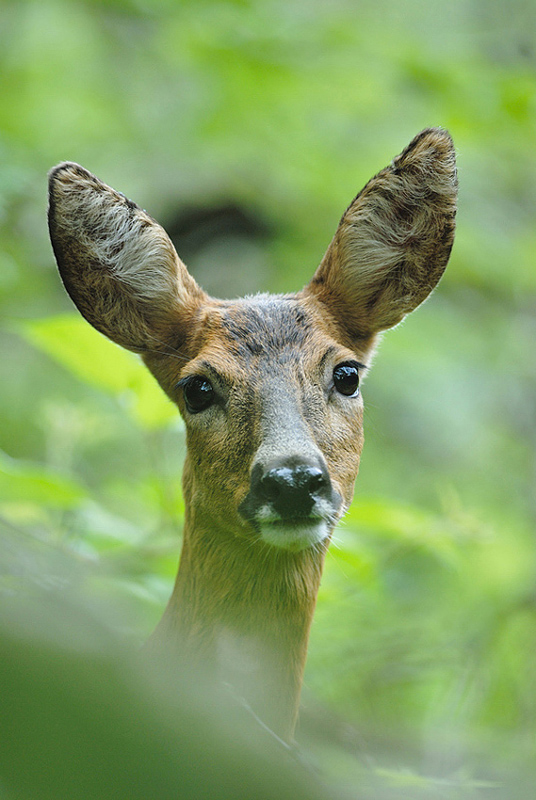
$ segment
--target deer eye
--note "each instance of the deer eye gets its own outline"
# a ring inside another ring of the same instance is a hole
[[[201,376],[191,376],[176,384],[183,389],[183,394],[187,410],[191,413],[198,413],[206,409],[213,404],[215,397],[215,392],[209,380]]]
[[[338,392],[346,396],[357,396],[359,389],[359,372],[357,363],[351,362],[348,362],[337,365],[334,369],[333,374],[333,380],[335,388]]]

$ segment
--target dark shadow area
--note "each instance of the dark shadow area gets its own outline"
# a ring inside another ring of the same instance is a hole
[[[267,248],[275,233],[269,223],[258,214],[242,207],[234,201],[230,200],[204,207],[192,206],[181,210],[163,223],[181,258],[188,266],[196,279],[210,294],[223,297],[233,297],[265,289],[270,282],[271,272],[267,257]]]
[[[179,210],[175,215],[171,215],[163,224],[174,244],[185,260],[195,257],[197,253],[215,240],[236,237],[264,242],[274,234],[272,227],[261,216],[243,208],[231,199],[211,206],[192,206]]]

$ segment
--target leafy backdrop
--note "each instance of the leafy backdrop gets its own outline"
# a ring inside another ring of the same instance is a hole
[[[498,797],[508,776],[515,776],[504,797],[511,798],[534,768],[536,727],[535,654],[536,378],[536,148],[536,11],[532,1],[456,0],[449,2],[249,0],[5,0],[0,9],[0,555],[0,589],[5,600],[41,592],[73,593],[120,637],[139,643],[150,633],[170,592],[178,558],[182,512],[180,477],[184,446],[181,420],[134,357],[107,342],[76,316],[56,273],[46,231],[46,171],[60,160],[76,160],[134,199],[169,228],[192,271],[208,290],[231,297],[247,291],[297,289],[307,281],[322,256],[344,208],[369,177],[388,162],[423,126],[449,127],[459,153],[460,198],[457,240],[446,276],[432,299],[402,326],[386,335],[365,389],[367,439],[355,501],[328,559],[311,641],[304,701],[306,730],[325,729],[312,745],[340,785],[352,785],[365,766],[400,797]],[[224,214],[249,221],[226,233],[200,224]],[[197,219],[197,240],[186,235]]]

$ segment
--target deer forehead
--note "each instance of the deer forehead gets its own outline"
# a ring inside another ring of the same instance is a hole
[[[259,295],[234,301],[220,301],[205,310],[198,322],[194,346],[189,362],[182,370],[181,377],[197,374],[213,373],[224,385],[224,389],[239,391],[241,386],[248,385],[248,392],[255,392],[256,387],[263,392],[279,387],[278,391],[284,391],[282,387],[291,384],[305,391],[314,382],[318,382],[326,368],[333,362],[356,357],[355,353],[339,342],[330,328],[329,323],[312,304],[308,304],[294,295]]]

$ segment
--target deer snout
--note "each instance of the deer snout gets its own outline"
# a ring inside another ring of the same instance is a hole
[[[284,549],[299,550],[319,542],[328,537],[337,518],[342,499],[334,490],[324,460],[310,461],[297,457],[275,459],[266,465],[258,463],[252,468],[250,489],[239,510],[241,514],[253,524],[265,542]]]
[[[255,488],[260,498],[268,502],[276,513],[283,519],[309,516],[316,501],[322,497],[329,500],[331,496],[331,482],[326,470],[309,464],[302,464],[290,465],[286,463],[278,463],[269,466],[257,480],[259,485]]]

